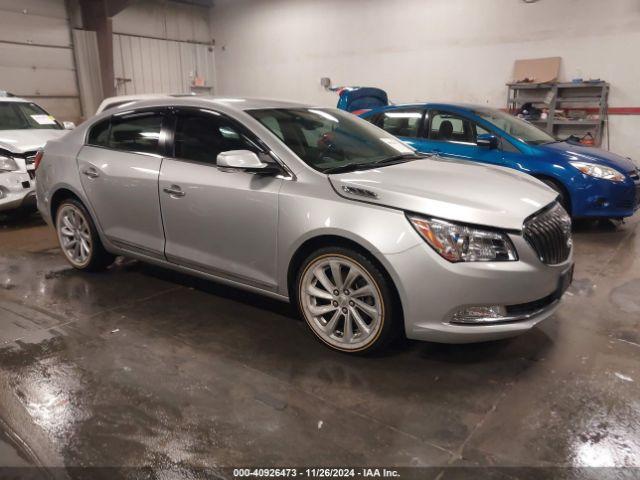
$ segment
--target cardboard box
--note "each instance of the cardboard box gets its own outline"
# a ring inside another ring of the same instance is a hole
[[[539,84],[557,81],[559,76],[561,57],[551,57],[547,58],[527,59],[519,59],[514,62],[514,70],[513,83],[528,83]]]

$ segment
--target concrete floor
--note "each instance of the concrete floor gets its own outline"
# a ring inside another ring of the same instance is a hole
[[[83,274],[70,269],[63,259],[52,233],[36,217],[18,224],[0,223],[0,466],[47,466],[45,473],[64,476],[55,466],[149,466],[152,472],[168,471],[176,478],[197,475],[199,467],[340,465],[435,466],[426,470],[408,470],[404,478],[468,478],[470,470],[475,478],[640,478],[640,470],[557,470],[553,467],[640,467],[640,214],[622,226],[579,224],[575,236],[577,265],[574,282],[557,314],[541,328],[507,341],[461,346],[415,343],[400,345],[376,358],[351,358],[329,351],[313,339],[286,304],[130,261],[121,262],[105,274]],[[515,468],[477,470],[476,466],[510,466]],[[212,470],[227,479],[229,472]]]

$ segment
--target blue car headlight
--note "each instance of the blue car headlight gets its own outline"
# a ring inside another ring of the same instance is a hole
[[[610,167],[592,163],[576,161],[571,161],[570,164],[584,174],[596,178],[613,181],[614,182],[624,182],[625,176],[620,172]]]

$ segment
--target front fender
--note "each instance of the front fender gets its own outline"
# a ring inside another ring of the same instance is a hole
[[[403,211],[390,208],[342,198],[330,190],[325,198],[288,196],[285,189],[281,194],[279,207],[278,246],[278,291],[284,295],[288,295],[288,274],[290,264],[299,248],[311,239],[326,236],[332,236],[342,238],[355,243],[370,253],[388,272],[393,279],[395,270],[390,259],[393,255],[407,250],[422,242],[418,235],[410,224]]]

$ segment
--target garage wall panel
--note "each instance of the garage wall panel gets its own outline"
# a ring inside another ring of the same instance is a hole
[[[44,107],[61,120],[77,121],[81,116],[80,103],[77,84],[71,34],[64,0],[0,0],[0,89],[31,99]]]
[[[54,48],[29,45],[6,43],[0,43],[0,64],[6,67],[19,67],[39,69],[72,70],[74,66],[72,49],[68,48]]]
[[[637,59],[636,46],[640,45],[640,9],[638,0],[569,0],[526,3],[520,0],[397,0],[217,0],[211,12],[212,34],[216,41],[216,68],[219,92],[224,95],[244,95],[278,97],[335,106],[337,95],[323,90],[319,83],[321,77],[330,77],[336,85],[370,85],[385,88],[394,102],[435,101],[471,102],[502,108],[506,106],[506,82],[511,79],[514,59],[562,56],[562,79],[569,80],[576,77],[605,79],[612,84],[610,106],[640,107],[640,63]],[[637,158],[640,140],[637,131],[638,117],[627,116],[611,122],[613,150]]]
[[[0,11],[22,13],[20,14],[37,15],[52,18],[65,19],[67,16],[64,2],[60,2],[55,0],[0,0]]]
[[[170,40],[205,43],[210,43],[211,39],[209,24],[209,9],[204,7],[166,1],[142,0],[135,3],[113,18],[113,31],[117,33]]]
[[[213,48],[208,45],[119,34],[114,34],[114,66],[116,79],[118,83],[117,93],[122,95],[148,93],[188,93],[196,75],[203,77],[206,85],[213,86],[214,82],[214,57]]]
[[[70,70],[39,69],[15,67],[6,67],[0,65],[0,78],[2,82],[2,88],[19,96],[77,96],[77,91],[75,75],[75,71]]]
[[[44,45],[52,47],[58,46],[65,47],[71,47],[70,36],[68,23],[65,18],[49,17],[30,13],[26,14],[0,10],[0,41],[29,44]]]

